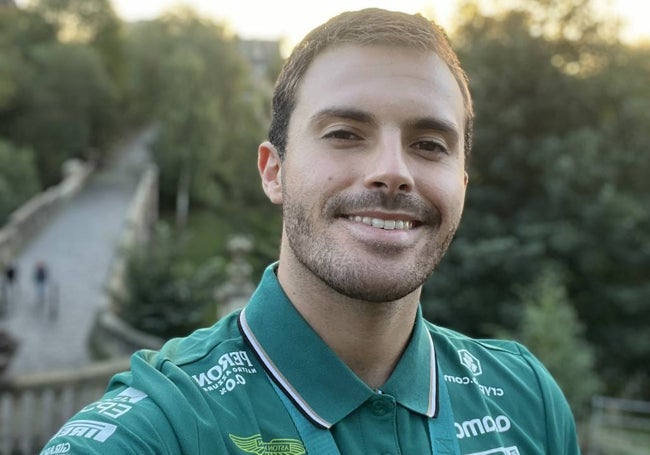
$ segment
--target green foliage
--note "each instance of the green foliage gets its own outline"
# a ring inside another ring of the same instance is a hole
[[[7,142],[0,140],[0,226],[6,222],[11,212],[16,209],[33,195],[37,192],[38,186],[36,171],[33,160],[33,152],[29,149],[16,147]]]
[[[572,407],[574,414],[579,421],[588,415],[591,397],[600,391],[601,385],[594,368],[595,358],[593,350],[584,338],[584,330],[568,297],[566,289],[562,283],[558,272],[547,268],[542,270],[531,286],[519,289],[518,293],[523,313],[520,325],[514,332],[502,332],[497,335],[504,338],[515,338],[528,347],[545,365],[559,384]]]
[[[32,10],[38,13],[56,28],[60,40],[64,42],[73,42],[89,45],[101,58],[105,69],[116,86],[115,88],[121,93],[125,83],[126,71],[122,33],[122,23],[116,14],[109,0],[32,0],[30,5]]]
[[[19,142],[29,144],[33,147],[38,156],[37,164],[41,181],[47,186],[60,181],[60,164],[68,158],[76,157],[88,159],[92,149],[106,144],[113,114],[112,109],[115,101],[111,83],[103,69],[97,55],[87,47],[71,44],[52,44],[35,47],[32,52],[33,73],[39,75],[35,85],[24,97],[24,106],[21,116],[14,120],[12,131]]]
[[[164,207],[176,206],[178,211],[186,198],[194,206],[217,211],[222,215],[241,221],[248,216],[242,212],[256,211],[259,206],[267,206],[260,189],[255,162],[257,145],[263,135],[260,103],[265,97],[251,83],[247,66],[238,53],[235,39],[227,35],[221,26],[200,17],[188,10],[180,9],[155,21],[133,25],[128,32],[130,64],[139,71],[131,81],[131,91],[141,93],[140,104],[134,107],[134,115],[153,114],[160,124],[160,134],[153,148],[155,159],[161,170],[160,181],[161,200]],[[154,59],[151,55],[165,55],[166,59]],[[256,229],[249,224],[243,229]]]
[[[455,241],[443,263],[426,285],[423,297],[426,315],[439,322],[477,336],[487,336],[493,323],[515,330],[523,316],[517,289],[535,280],[541,270],[558,264],[564,269],[567,296],[585,327],[587,338],[596,350],[598,374],[605,380],[608,394],[647,397],[650,384],[645,365],[650,353],[650,306],[650,211],[650,163],[647,153],[650,100],[650,49],[625,46],[610,40],[591,22],[585,31],[585,42],[562,35],[551,37],[535,32],[530,13],[520,11],[495,17],[469,16],[458,32],[459,53],[470,77],[477,113],[474,148],[469,170],[470,181],[464,218]]]
[[[56,41],[56,28],[45,20],[40,14],[28,10],[24,10],[16,8],[3,8],[0,12],[0,47],[4,50],[11,48],[18,53],[24,54],[33,46],[39,44]]]
[[[214,287],[224,275],[224,261],[219,258],[212,258],[197,266],[180,260],[183,242],[173,236],[170,228],[162,222],[157,228],[155,236],[149,244],[137,246],[127,253],[126,291],[124,296],[117,296],[120,316],[132,326],[149,333],[165,338],[186,335],[202,322],[206,308],[214,309]]]
[[[57,25],[47,19],[40,10],[1,9],[0,14],[0,129],[0,136],[16,144],[29,147],[33,150],[41,187],[46,187],[59,182],[62,162],[71,157],[87,158],[101,154],[109,142],[114,132],[117,104],[117,95],[114,82],[106,70],[105,62],[95,48],[83,43],[61,43],[57,37]]]
[[[221,211],[194,210],[190,215],[184,234],[186,240],[182,251],[183,260],[199,265],[213,256],[222,257],[229,257],[228,242],[232,237],[238,235],[255,233],[253,251],[247,254],[246,260],[253,267],[252,280],[256,283],[260,278],[265,268],[272,262],[277,260],[281,235],[281,222],[279,210],[272,211],[264,210],[251,210],[237,214],[234,210],[225,214]],[[172,217],[170,213],[167,219],[171,222]],[[242,226],[247,226],[249,230],[244,230]]]

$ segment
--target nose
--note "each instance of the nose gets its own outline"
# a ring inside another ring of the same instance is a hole
[[[399,192],[409,192],[413,189],[414,183],[413,176],[406,160],[407,158],[406,153],[399,138],[386,138],[379,143],[374,153],[369,154],[365,175],[364,183],[367,188],[380,189],[388,194],[395,194]]]

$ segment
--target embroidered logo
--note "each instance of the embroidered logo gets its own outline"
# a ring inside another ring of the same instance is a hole
[[[473,376],[478,376],[482,374],[482,370],[481,365],[479,360],[468,351],[464,349],[458,351],[460,359],[462,365],[469,369]]]
[[[229,434],[230,438],[238,448],[247,453],[252,453],[258,455],[302,455],[306,453],[304,446],[300,440],[280,438],[274,438],[268,442],[264,442],[260,434],[244,438]]]

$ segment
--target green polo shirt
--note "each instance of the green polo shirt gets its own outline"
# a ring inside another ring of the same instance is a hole
[[[305,454],[305,446],[288,410],[278,394],[283,392],[314,427],[330,431],[340,454],[431,454],[428,419],[439,418],[439,380],[445,381],[453,410],[453,426],[463,455],[503,454],[507,455],[578,454],[574,422],[564,396],[546,370],[523,346],[511,342],[475,340],[426,322],[419,310],[410,342],[387,383],[379,390],[370,389],[335,355],[295,309],[281,289],[272,266],[268,268],[245,310],[231,314],[210,328],[198,330],[186,338],[172,339],[158,352],[144,350],[132,355],[131,370],[113,377],[103,398],[81,409],[45,446],[40,454],[74,453],[93,454]]]

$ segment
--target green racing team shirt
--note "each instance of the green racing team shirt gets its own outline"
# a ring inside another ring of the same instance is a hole
[[[141,350],[132,356],[130,371],[114,375],[103,398],[83,408],[52,437],[40,454],[219,454],[298,455],[307,453],[307,447],[279,393],[284,393],[296,409],[317,429],[328,431],[341,454],[431,454],[431,450],[429,419],[440,419],[440,381],[444,381],[453,412],[450,420],[462,455],[579,455],[573,418],[564,396],[545,368],[522,346],[513,342],[473,339],[426,322],[419,309],[411,340],[387,383],[379,390],[370,389],[345,365],[300,316],[281,289],[273,265],[266,270],[260,284],[245,309],[220,320],[212,328],[200,329],[187,337],[170,340],[159,352]],[[325,449],[309,455],[330,455]],[[455,453],[443,448],[438,453]]]

